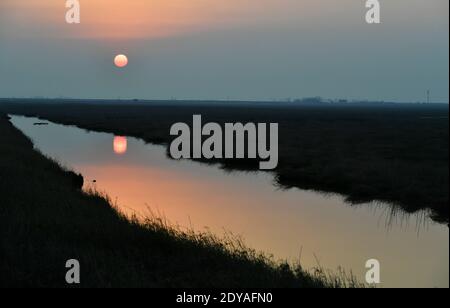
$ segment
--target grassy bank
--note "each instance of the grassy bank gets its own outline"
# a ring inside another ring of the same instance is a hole
[[[391,203],[409,213],[425,209],[431,210],[434,221],[449,223],[448,188],[449,184],[448,149],[449,142],[448,105],[392,104],[297,105],[281,104],[231,104],[215,103],[209,104],[174,102],[159,102],[153,103],[97,101],[90,102],[30,101],[23,103],[4,101],[0,105],[0,110],[31,116],[38,116],[58,123],[75,125],[82,128],[138,137],[148,142],[167,144],[173,139],[169,134],[169,127],[176,122],[191,123],[193,114],[201,114],[204,122],[279,122],[279,165],[275,172],[278,184],[283,187],[292,187],[344,194],[350,204],[378,200]],[[257,161],[227,160],[221,162],[225,169],[256,169]]]
[[[68,259],[76,259],[81,262],[81,287],[329,287],[354,286],[351,280],[330,278],[320,272],[310,274],[297,267],[276,263],[232,240],[220,240],[208,234],[184,233],[166,226],[157,220],[148,220],[144,225],[126,219],[113,208],[107,198],[94,194],[83,193],[80,189],[80,178],[72,172],[64,170],[57,164],[34,150],[32,142],[10,124],[5,115],[0,115],[0,133],[2,137],[0,148],[0,287],[65,287],[65,264]]]

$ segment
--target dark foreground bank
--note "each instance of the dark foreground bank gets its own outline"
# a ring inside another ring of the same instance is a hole
[[[320,271],[310,274],[297,267],[274,263],[269,259],[246,248],[235,241],[219,240],[210,235],[182,233],[164,225],[156,220],[149,221],[144,225],[126,219],[115,210],[107,199],[97,194],[82,193],[80,177],[72,172],[64,170],[57,164],[33,150],[32,142],[12,126],[5,115],[0,115],[0,131],[2,138],[0,145],[0,287],[65,287],[66,263],[67,259],[77,259],[81,265],[81,287],[332,287],[357,286],[350,279],[332,278]]]
[[[449,138],[448,105],[400,104],[301,104],[193,102],[83,101],[40,100],[0,100],[0,111],[38,117],[62,124],[75,125],[81,128],[137,137],[153,143],[168,144],[174,138],[169,135],[170,126],[177,122],[192,123],[192,114],[201,114],[204,122],[226,123],[231,122],[248,122],[279,123],[279,164],[275,172],[277,183],[282,187],[294,187],[341,194],[347,197],[348,204],[363,203],[377,200],[386,202],[409,213],[428,209],[435,221],[449,224],[449,171],[448,161]],[[239,160],[218,161],[225,169],[257,169],[257,161]]]

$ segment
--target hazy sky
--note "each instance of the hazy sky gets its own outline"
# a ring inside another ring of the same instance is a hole
[[[432,101],[449,102],[449,0],[380,0],[382,12],[382,25],[368,25],[365,21],[365,0],[99,0],[81,0],[81,25],[70,25],[65,22],[65,0],[0,0],[0,97],[58,97],[89,98],[206,99],[244,99],[259,100],[317,96],[337,98],[424,102],[427,88],[431,89]],[[131,61],[126,69],[118,69],[113,66],[113,57],[119,53],[126,53]]]

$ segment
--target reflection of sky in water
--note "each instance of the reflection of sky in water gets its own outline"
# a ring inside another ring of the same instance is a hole
[[[352,207],[342,201],[341,197],[323,195],[292,189],[284,191],[278,190],[272,185],[273,177],[267,173],[246,173],[238,172],[226,173],[217,168],[193,162],[168,160],[164,147],[148,145],[134,138],[127,138],[127,152],[118,156],[111,148],[114,143],[114,136],[102,133],[88,133],[79,129],[52,124],[36,127],[33,120],[14,116],[13,123],[33,139],[38,149],[82,173],[89,182],[97,180],[96,187],[102,191],[106,191],[125,213],[149,214],[149,208],[156,213],[164,214],[169,221],[184,227],[192,226],[198,231],[207,227],[215,233],[222,234],[226,230],[243,237],[251,247],[274,253],[275,257],[297,260],[301,252],[302,263],[307,267],[317,266],[314,253],[325,268],[336,269],[339,265],[351,270],[360,280],[364,280],[365,261],[372,258],[380,260],[384,286],[408,286],[449,287],[449,235],[447,226],[435,224],[421,215],[409,217],[400,213],[392,219],[389,207],[364,205]]]

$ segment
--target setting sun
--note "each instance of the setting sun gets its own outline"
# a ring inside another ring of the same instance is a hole
[[[122,68],[127,66],[128,64],[128,60],[127,56],[126,56],[122,54],[121,55],[117,55],[114,60],[114,63],[116,67]]]

